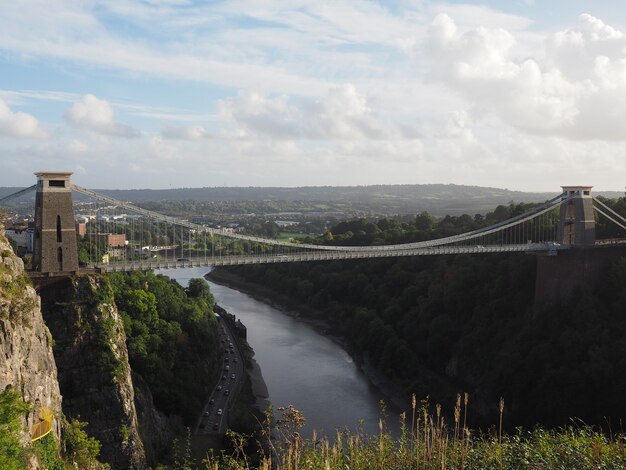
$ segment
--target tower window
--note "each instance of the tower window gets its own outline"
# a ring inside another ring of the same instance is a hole
[[[63,261],[63,251],[62,247],[59,247],[57,253],[57,261],[60,263],[64,262]]]
[[[56,234],[57,232],[57,242],[62,242],[62,237],[61,220],[60,215],[57,215]]]
[[[58,187],[65,188],[65,180],[49,180],[48,183],[49,183],[49,187]]]

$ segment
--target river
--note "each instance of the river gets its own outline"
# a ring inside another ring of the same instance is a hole
[[[255,352],[255,358],[260,367],[269,392],[269,399],[275,407],[290,405],[303,412],[308,424],[300,433],[309,438],[313,429],[333,436],[336,429],[356,429],[357,425],[369,435],[379,433],[380,403],[382,396],[369,382],[343,348],[328,338],[316,332],[311,326],[285,314],[279,310],[232,288],[209,282],[211,290],[218,304],[241,320],[247,328],[248,342]],[[156,271],[177,280],[182,286],[187,286],[189,279],[202,276],[210,270],[205,267]],[[387,424],[392,433],[398,434],[398,417],[396,411],[390,411]]]

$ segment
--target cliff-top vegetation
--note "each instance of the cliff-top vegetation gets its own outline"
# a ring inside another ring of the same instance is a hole
[[[131,274],[115,273],[107,275],[113,290],[115,302],[123,319],[130,364],[133,371],[141,375],[150,387],[156,407],[165,413],[182,416],[188,424],[193,423],[204,404],[212,383],[216,379],[218,370],[217,323],[213,310],[214,300],[206,282],[202,279],[191,280],[189,288],[185,290],[177,283],[163,276],[147,273],[136,272]]]
[[[270,451],[260,458],[259,464],[252,464],[252,459],[243,452],[246,436],[230,435],[235,445],[232,455],[209,456],[203,461],[204,468],[238,470],[248,469],[271,470],[337,470],[341,469],[360,470],[444,470],[448,469],[487,470],[559,470],[626,469],[626,442],[623,435],[608,435],[581,423],[575,423],[552,431],[537,427],[531,430],[517,429],[507,434],[503,432],[504,400],[499,401],[499,418],[487,432],[475,432],[467,426],[468,397],[457,395],[452,421],[448,424],[445,420],[440,406],[430,407],[427,402],[417,403],[414,395],[409,415],[401,414],[401,436],[395,437],[388,432],[382,418],[380,424],[380,432],[375,435],[340,430],[333,436],[318,436],[314,433],[312,439],[302,439],[297,430],[306,422],[301,413],[291,407],[280,408],[276,418],[278,432],[268,438]],[[269,418],[265,425],[265,434],[269,436]]]

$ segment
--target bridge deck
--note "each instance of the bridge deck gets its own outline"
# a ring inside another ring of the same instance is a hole
[[[461,254],[522,252],[535,253],[543,253],[554,255],[560,250],[568,249],[568,246],[562,245],[540,243],[542,244],[529,244],[484,246],[480,245],[461,247],[446,246],[399,250],[351,252],[314,252],[293,254],[271,255],[248,255],[184,258],[164,260],[148,260],[99,263],[88,268],[109,272],[179,268],[260,264],[274,263],[320,261],[393,257]]]

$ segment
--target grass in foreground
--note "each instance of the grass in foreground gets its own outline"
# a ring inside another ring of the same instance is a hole
[[[418,407],[414,396],[412,402],[412,414],[408,423],[405,414],[401,415],[401,435],[397,439],[388,434],[381,419],[379,434],[370,436],[360,433],[338,432],[332,440],[326,437],[318,438],[314,433],[312,439],[302,439],[297,430],[307,422],[302,414],[291,406],[277,409],[283,414],[276,422],[274,436],[269,435],[270,414],[264,425],[267,453],[259,458],[255,466],[244,452],[247,436],[231,433],[234,450],[233,455],[208,456],[203,463],[206,469],[239,469],[324,470],[334,469],[367,470],[371,469],[392,470],[498,469],[567,470],[612,469],[626,469],[626,438],[622,435],[608,436],[587,425],[565,427],[555,430],[536,428],[532,430],[517,429],[513,434],[502,434],[502,419],[505,401],[500,400],[500,421],[492,433],[475,433],[468,428],[466,421],[468,398],[467,393],[463,400],[458,394],[454,414],[454,422],[450,425],[444,422],[440,405],[436,406],[434,415],[430,413],[428,403]]]

